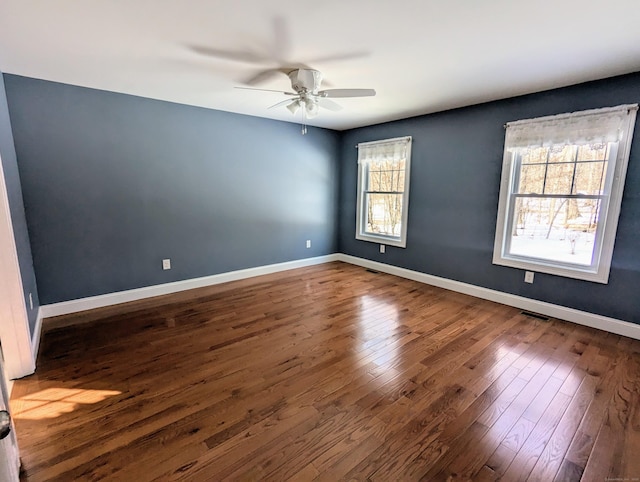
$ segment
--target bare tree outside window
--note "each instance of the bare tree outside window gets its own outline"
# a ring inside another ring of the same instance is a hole
[[[371,163],[368,167],[368,186],[366,191],[367,201],[367,215],[365,231],[371,233],[399,236],[402,219],[402,200],[404,189],[405,167],[406,163],[405,159],[394,159]]]
[[[598,213],[604,194],[604,187],[610,146],[606,142],[583,145],[565,145],[524,149],[516,154],[516,175],[518,180],[515,200],[510,253],[586,265],[591,264],[598,221]]]

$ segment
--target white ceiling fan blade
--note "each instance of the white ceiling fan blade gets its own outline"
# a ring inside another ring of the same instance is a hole
[[[290,104],[294,103],[299,102],[299,99],[287,99],[283,101],[281,101],[267,108],[270,109],[271,109]]]
[[[233,61],[249,63],[263,63],[272,61],[268,57],[249,51],[242,51],[226,50],[200,46],[188,46],[189,49],[201,55],[229,60]]]
[[[353,52],[344,54],[326,55],[328,56],[313,58],[307,62],[312,65],[325,62],[342,61],[349,60],[366,57],[370,55],[370,53],[366,51],[361,51],[357,52]]]
[[[293,92],[289,92],[277,90],[269,89],[256,88],[248,87],[242,87],[236,86],[233,88],[243,90],[261,91],[268,92],[274,92],[292,96],[294,96],[298,95],[297,93]]]
[[[318,105],[328,110],[334,111],[338,111],[342,110],[342,106],[341,106],[335,102],[327,98],[320,97],[319,99],[318,97]]]
[[[259,72],[255,75],[244,81],[243,83],[247,85],[256,85],[261,83],[266,82],[271,79],[278,75],[279,70],[275,69],[270,69]]]
[[[318,92],[319,97],[347,98],[345,97],[360,97],[375,96],[377,92],[373,89],[331,89]]]

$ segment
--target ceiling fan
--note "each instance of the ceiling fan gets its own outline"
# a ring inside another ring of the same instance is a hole
[[[269,109],[284,106],[294,115],[300,109],[303,114],[303,119],[308,118],[313,118],[318,114],[319,108],[325,108],[332,111],[338,111],[343,108],[329,98],[342,98],[375,96],[377,92],[373,89],[332,89],[320,90],[322,79],[322,73],[313,69],[302,68],[292,70],[287,74],[291,82],[291,87],[293,91],[279,91],[270,89],[266,89],[243,87],[235,87],[239,89],[275,92],[281,93],[290,97],[269,107]]]
[[[248,85],[253,86],[269,80],[283,73],[289,77],[292,91],[283,91],[246,87],[235,87],[239,89],[254,90],[281,93],[290,97],[273,105],[269,109],[284,106],[294,115],[300,110],[303,118],[303,134],[306,133],[306,119],[315,117],[321,107],[335,112],[343,108],[329,98],[363,97],[376,95],[376,91],[372,89],[330,89],[320,90],[323,77],[321,72],[311,68],[307,64],[288,60],[292,44],[286,22],[283,17],[278,16],[273,19],[273,41],[267,42],[267,52],[259,52],[251,50],[228,50],[199,46],[190,46],[191,50],[201,55],[244,63],[255,64],[261,64],[265,67],[242,82]],[[311,62],[343,61],[366,56],[367,52],[353,52],[328,56],[315,59]]]

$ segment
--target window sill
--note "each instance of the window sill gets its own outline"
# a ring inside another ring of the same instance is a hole
[[[577,266],[573,267],[541,261],[529,260],[520,258],[500,256],[494,256],[493,263],[495,265],[505,266],[530,271],[549,274],[576,279],[604,284],[608,284],[610,266],[600,266],[597,271],[589,267],[581,268]]]
[[[406,248],[406,240],[401,239],[397,237],[392,237],[381,235],[370,234],[366,234],[356,233],[356,239],[363,241],[372,242],[378,244],[383,244],[387,246],[392,246],[397,247]]]

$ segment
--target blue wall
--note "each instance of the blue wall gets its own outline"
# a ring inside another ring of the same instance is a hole
[[[503,125],[509,121],[586,109],[640,102],[640,73],[555,90],[353,130],[343,136],[340,187],[339,251],[344,253],[467,283],[633,322],[640,323],[640,128],[636,128],[629,164],[609,283],[605,285],[537,273],[534,285],[524,284],[522,270],[492,265],[492,260],[504,139]],[[354,239],[355,227],[357,169],[356,143],[408,135],[413,137],[407,249],[388,247],[385,254],[379,254],[377,245]]]
[[[636,131],[631,154],[609,284],[604,285],[537,273],[534,285],[524,284],[522,270],[491,265],[506,121],[640,101],[640,73],[338,133],[314,128],[304,137],[295,125],[8,75],[4,75],[38,285],[43,304],[331,253],[337,251],[455,280],[633,322],[640,323],[640,249],[640,127]],[[414,136],[407,249],[388,247],[386,254],[379,254],[377,244],[354,240],[357,162],[355,143],[407,135]],[[11,189],[19,189],[14,157],[9,161]],[[0,126],[6,151],[10,135],[6,119]],[[161,271],[160,259],[172,258],[173,270]],[[304,240],[313,240],[313,249],[304,249]],[[29,247],[25,228],[21,245]]]
[[[17,163],[4,83],[1,71],[0,73],[0,156],[7,189],[7,193],[21,275],[26,308],[29,320],[30,333],[33,335],[39,303],[29,238],[25,215],[20,178]],[[33,309],[30,308],[29,299],[30,292],[32,295]]]
[[[337,250],[337,221],[339,133],[312,127],[304,137],[297,125],[8,75],[4,75],[23,190],[40,299],[45,304],[332,253]],[[172,270],[161,270],[161,259],[171,258]],[[312,249],[305,249],[305,240],[312,239]]]

